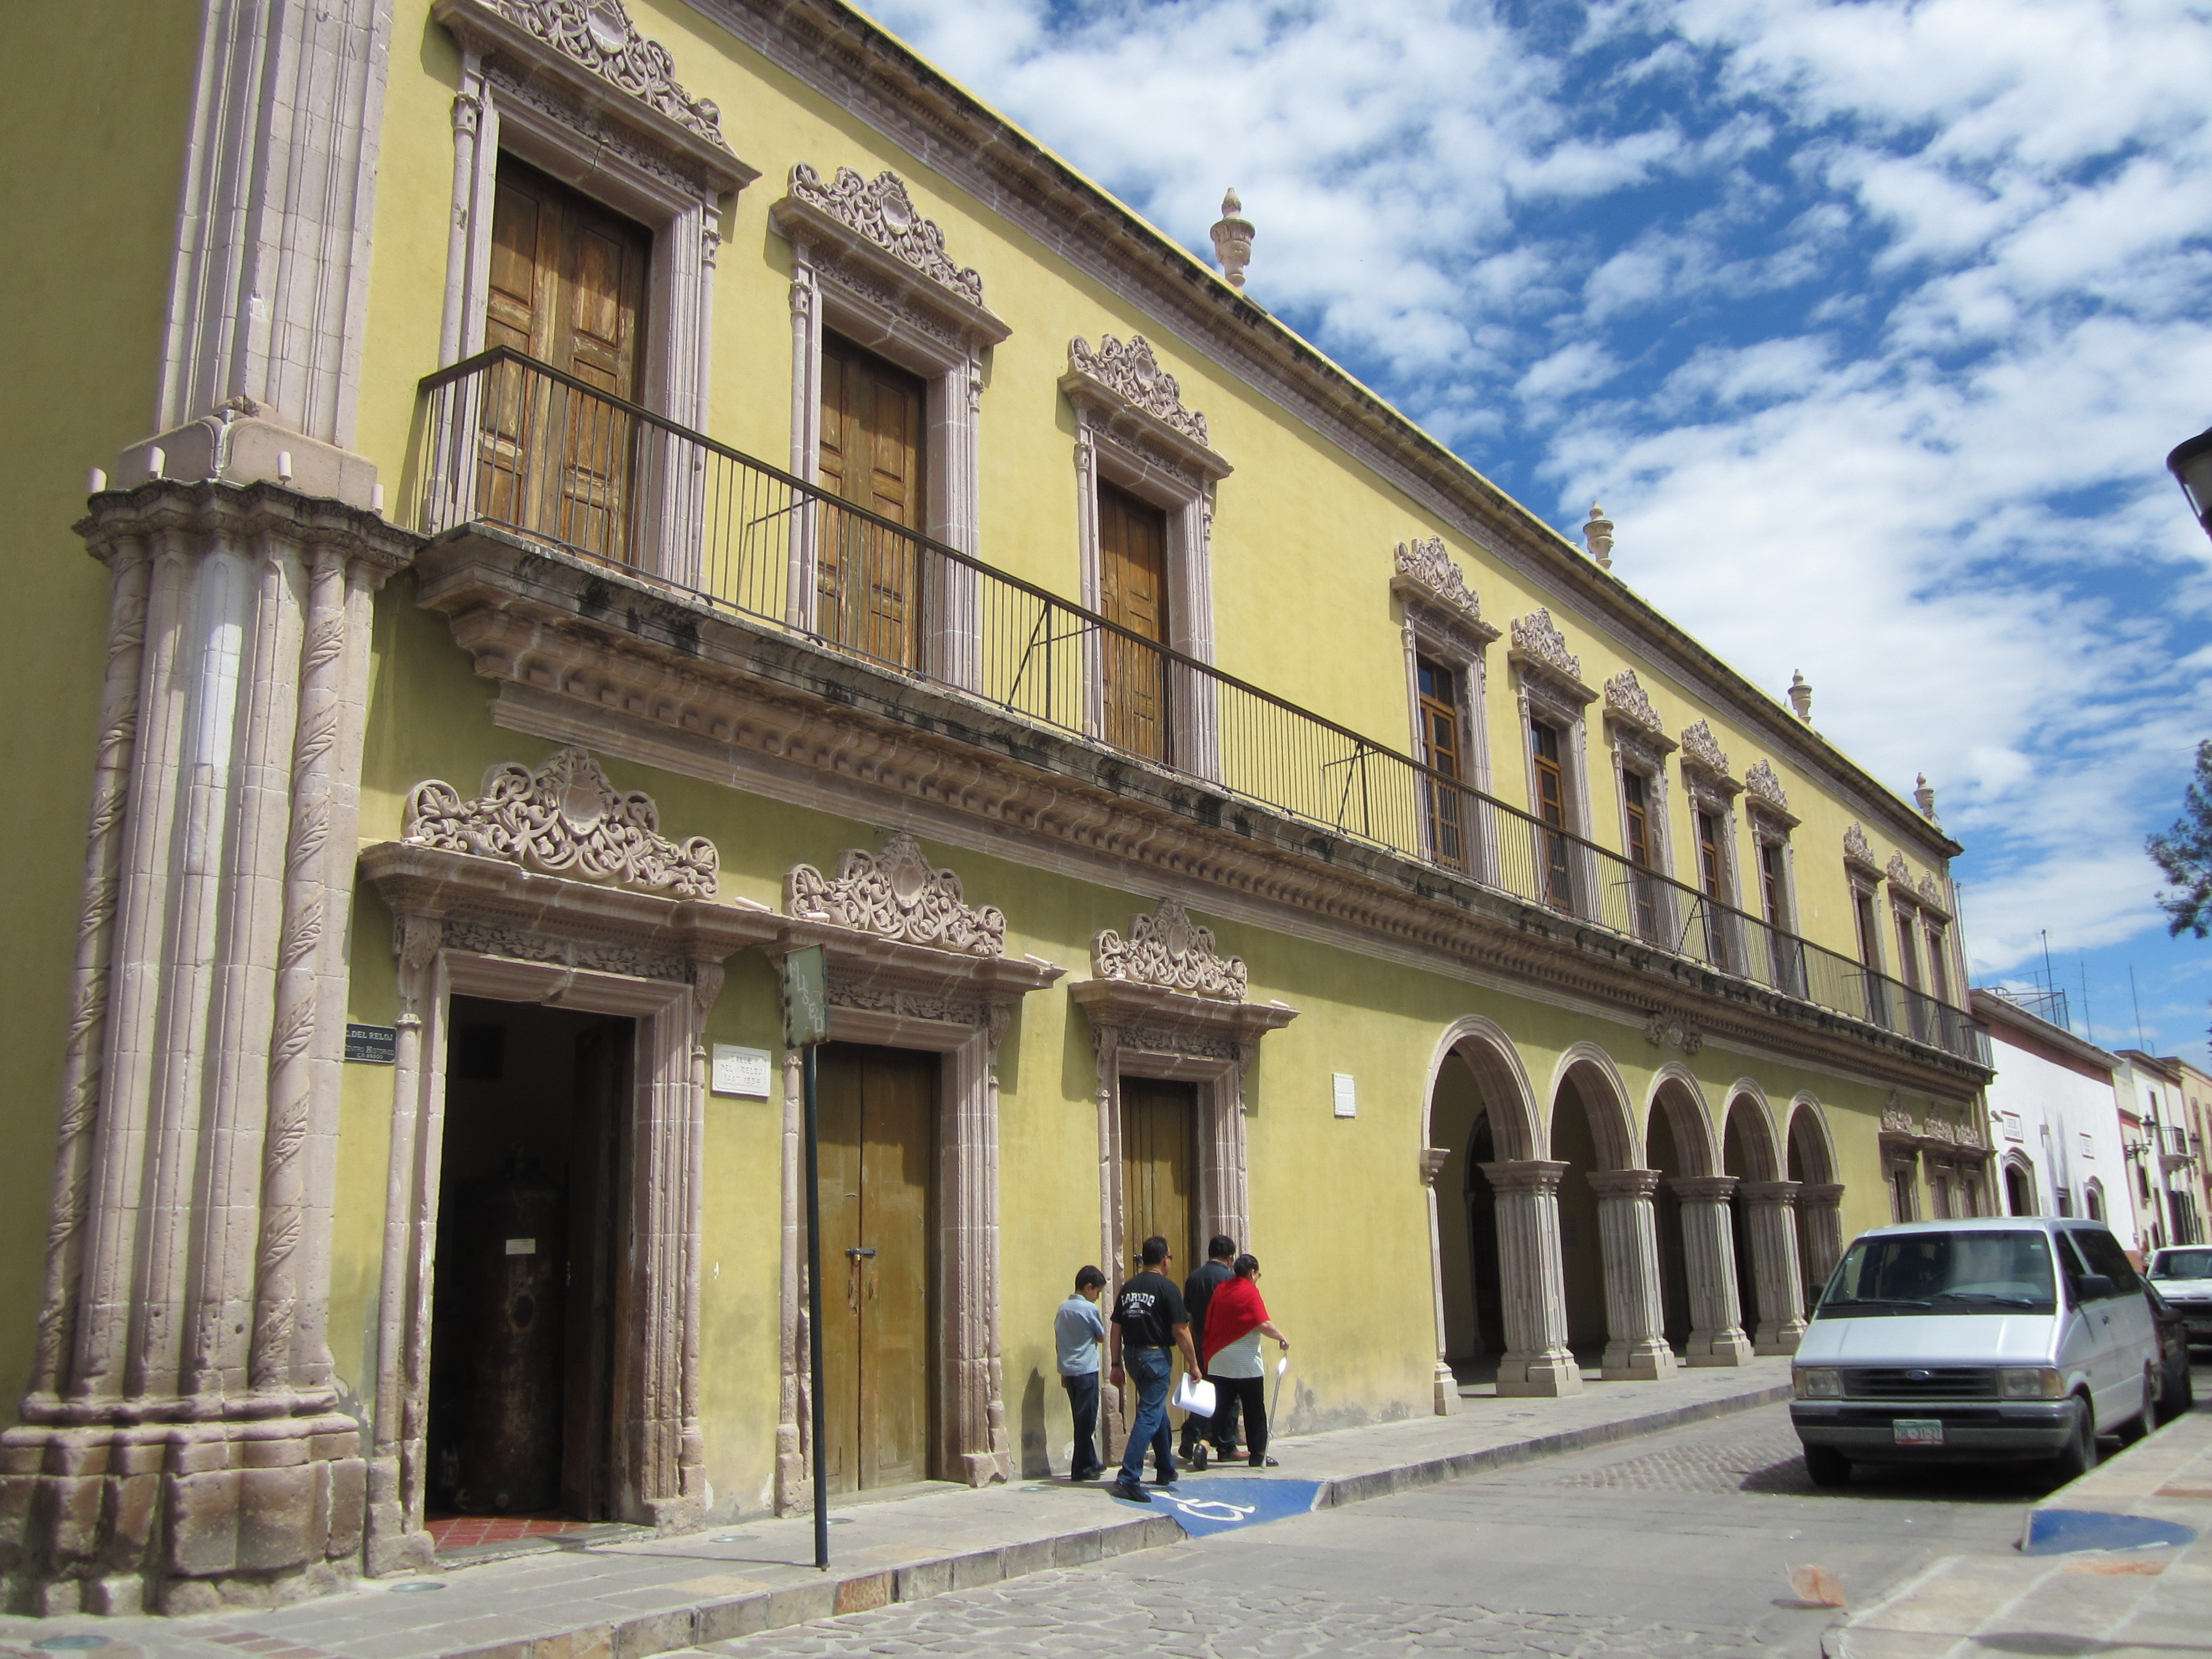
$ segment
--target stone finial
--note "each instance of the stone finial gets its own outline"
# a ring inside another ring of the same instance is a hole
[[[1253,222],[1241,216],[1242,203],[1233,186],[1225,192],[1222,204],[1223,217],[1211,227],[1210,234],[1226,282],[1240,291],[1245,285],[1244,271],[1250,260],[1252,242],[1256,233]]]
[[[1810,724],[1813,690],[1799,671],[1793,670],[1793,678],[1788,692],[1789,700],[1796,715],[1802,721]]]
[[[1601,506],[1594,500],[1589,518],[1582,528],[1590,556],[1601,568],[1608,570],[1612,568],[1612,554],[1614,523],[1604,516]]]
[[[1914,799],[1923,816],[1933,823],[1936,821],[1936,790],[1929,782],[1924,772],[1917,775]]]

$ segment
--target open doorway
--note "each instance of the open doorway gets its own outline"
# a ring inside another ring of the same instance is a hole
[[[456,996],[451,1003],[443,1143],[432,1303],[432,1346],[427,1421],[428,1515],[533,1517],[586,1522],[621,1519],[620,1438],[612,1431],[622,1401],[616,1333],[623,1328],[622,1263],[635,1024],[631,1019]]]

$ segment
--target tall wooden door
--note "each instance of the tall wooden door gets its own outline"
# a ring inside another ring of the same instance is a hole
[[[933,1054],[832,1043],[823,1048],[818,1063],[825,1436],[819,1462],[831,1492],[848,1492],[923,1480],[930,1474],[931,1225],[937,1060]]]
[[[824,333],[823,351],[823,400],[818,477],[824,489],[919,534],[924,529],[926,507],[926,389],[921,380],[836,336]],[[859,517],[830,510],[819,526],[817,568],[817,630],[826,637],[883,660],[909,667],[920,665],[921,580],[920,550],[915,543]]]
[[[1195,1085],[1125,1077],[1121,1082],[1126,1272],[1137,1272],[1142,1241],[1156,1233],[1165,1237],[1176,1259],[1172,1274],[1179,1281],[1204,1260],[1197,1247],[1197,1106]]]
[[[1165,646],[1170,640],[1165,514],[1127,492],[1103,481],[1098,487],[1101,613],[1146,641]],[[1102,644],[1105,738],[1108,742],[1133,753],[1162,760],[1172,759],[1166,661],[1160,654],[1121,635],[1108,634]]]
[[[504,154],[499,159],[485,321],[486,347],[510,346],[617,398],[636,400],[645,328],[644,299],[651,233]],[[544,380],[511,368],[489,378],[481,416],[479,510],[487,515],[610,559],[628,560],[633,543],[637,422],[617,407]]]

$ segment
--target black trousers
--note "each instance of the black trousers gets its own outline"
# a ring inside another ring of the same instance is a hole
[[[1197,1440],[1202,1437],[1220,1454],[1235,1446],[1238,1437],[1238,1397],[1229,1389],[1218,1389],[1216,1412],[1210,1419],[1186,1413],[1180,1432],[1179,1454],[1187,1461],[1191,1457]]]
[[[1226,1377],[1210,1374],[1206,1378],[1217,1389],[1217,1414],[1212,1420],[1217,1425],[1227,1424],[1228,1432],[1215,1438],[1217,1445],[1233,1442],[1237,1415],[1241,1407],[1245,1437],[1244,1450],[1255,1465],[1263,1460],[1268,1441],[1264,1377]]]
[[[1097,1371],[1079,1376],[1063,1376],[1062,1382],[1069,1399],[1073,1425],[1073,1448],[1070,1479],[1085,1480],[1098,1473],[1101,1467],[1095,1445],[1095,1433],[1100,1394],[1100,1376]]]

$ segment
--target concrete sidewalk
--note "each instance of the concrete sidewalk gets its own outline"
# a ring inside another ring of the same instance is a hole
[[[525,1553],[418,1577],[381,1581],[289,1608],[185,1619],[0,1618],[0,1659],[86,1651],[110,1659],[157,1654],[186,1659],[632,1659],[1183,1541],[1173,1519],[1114,1501],[1103,1488],[1053,1480],[973,1491],[934,1485],[890,1500],[842,1504],[832,1521],[830,1572],[813,1570],[811,1517],[753,1521],[673,1538],[599,1533],[550,1540]],[[1788,1361],[1765,1358],[1742,1369],[1686,1371],[1662,1384],[1591,1382],[1582,1395],[1563,1400],[1498,1400],[1492,1389],[1464,1390],[1461,1413],[1281,1440],[1279,1478],[1322,1482],[1316,1507],[1349,1504],[1524,1461],[1666,1430],[1787,1396]]]
[[[1823,1646],[1830,1659],[1966,1659],[1977,1655],[2097,1655],[2105,1659],[2160,1659],[2179,1652],[2212,1653],[2212,1411],[2188,1414],[2042,1501],[2032,1510],[2021,1554],[1947,1558],[1828,1633]],[[2127,1534],[2172,1530],[2172,1522],[2197,1534],[2194,1542],[2140,1545]],[[2165,1527],[2130,1527],[2129,1520],[2170,1523]]]

